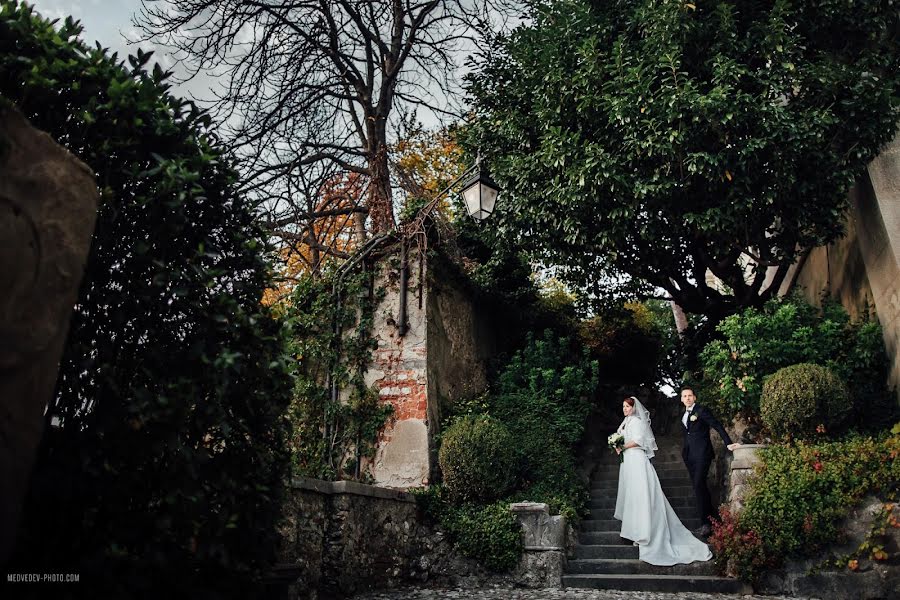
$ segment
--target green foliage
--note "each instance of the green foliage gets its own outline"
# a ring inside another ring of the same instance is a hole
[[[753,3],[718,0],[694,4],[649,0],[611,2],[558,0],[529,3],[520,27],[497,42],[468,82],[476,116],[466,144],[491,157],[492,174],[504,190],[503,209],[492,216],[492,226],[539,254],[546,262],[567,267],[567,278],[599,299],[610,294],[601,292],[641,281],[666,290],[685,310],[717,319],[773,296],[799,253],[835,239],[842,233],[849,187],[895,133],[900,113],[900,49],[894,39],[900,17],[892,2],[829,2]],[[727,285],[725,291],[709,287],[703,274],[709,269]],[[768,264],[778,265],[778,276],[767,281]],[[747,249],[756,257],[747,279]]]
[[[448,496],[455,501],[491,501],[506,495],[515,483],[517,454],[515,448],[515,442],[505,427],[498,421],[485,416],[469,416],[456,421],[443,432],[439,454],[439,462]]]
[[[751,308],[723,320],[716,328],[725,338],[709,343],[700,354],[705,379],[715,384],[717,397],[721,400],[722,416],[741,412],[752,415],[759,412],[761,392],[765,378],[781,368],[798,363],[813,363],[828,367],[846,383],[850,390],[856,413],[853,418],[858,424],[881,428],[892,420],[894,400],[885,387],[888,366],[880,325],[866,316],[854,324],[840,305],[826,300],[821,310],[808,304],[798,295],[788,298],[771,300],[759,309]]]
[[[69,18],[61,25],[48,22],[17,1],[1,0],[0,5],[0,94],[91,168],[102,194],[93,241],[59,370],[56,394],[46,413],[47,428],[33,476],[15,560],[32,568],[77,571],[94,597],[155,597],[177,585],[179,594],[200,597],[234,594],[249,596],[251,579],[271,558],[287,462],[285,410],[290,394],[291,363],[285,349],[286,331],[259,302],[271,279],[264,235],[252,206],[237,191],[237,174],[211,130],[210,117],[192,104],[168,94],[168,75],[158,66],[147,69],[152,54],[139,51],[124,64],[101,48],[88,48],[78,38],[82,28]]]
[[[751,491],[735,524],[729,519],[714,528],[711,545],[724,544],[738,561],[737,575],[748,580],[755,578],[763,566],[780,566],[787,558],[802,558],[820,555],[840,538],[839,522],[846,518],[863,497],[870,494],[889,499],[895,499],[900,479],[900,426],[889,433],[885,432],[876,437],[852,437],[842,441],[813,444],[800,443],[792,446],[771,446],[761,452],[762,464],[756,470],[750,483]],[[768,561],[760,565],[757,539],[761,540],[762,550]]]
[[[374,308],[383,297],[384,290],[371,290],[372,277],[370,270],[363,269],[346,275],[342,281],[339,304],[333,294],[336,272],[326,272],[320,276],[306,275],[298,278],[289,301],[279,308],[292,328],[292,351],[299,364],[293,398],[288,413],[294,428],[291,448],[295,474],[322,479],[364,479],[362,460],[373,455],[378,434],[393,411],[393,406],[379,402],[377,391],[366,387],[363,376],[369,365],[375,344],[371,334]],[[332,398],[331,385],[342,391],[338,398]]]
[[[763,389],[761,404],[761,418],[775,437],[785,439],[811,439],[818,434],[835,433],[845,424],[850,409],[848,389],[839,378],[827,368],[807,363],[802,363],[781,369],[766,379]]]
[[[581,438],[591,406],[590,399],[598,384],[598,365],[588,355],[587,350],[547,330],[541,338],[528,333],[526,345],[502,367],[489,393],[456,404],[444,424],[445,431],[441,438],[440,460],[446,486],[436,486],[418,495],[423,507],[453,535],[457,545],[466,555],[478,558],[496,570],[506,570],[515,565],[521,553],[520,527],[511,525],[508,503],[525,501],[548,502],[551,511],[576,521],[582,513],[588,497],[586,486],[576,474],[574,448]],[[482,498],[481,503],[460,502],[461,497],[467,499]],[[493,504],[484,505],[503,493],[507,495]],[[454,463],[450,464],[446,457],[452,453]]]
[[[488,413],[505,423],[514,438],[520,457],[521,497],[546,503],[571,518],[578,514],[584,505],[585,491],[575,472],[574,447],[582,436],[586,419],[591,407],[590,399],[598,383],[598,364],[589,357],[587,350],[572,343],[569,338],[557,336],[546,330],[541,338],[528,334],[526,346],[514,355],[501,372],[490,396]]]
[[[428,515],[437,520],[448,533],[451,539],[463,555],[477,560],[489,569],[500,572],[510,570],[518,564],[522,553],[521,527],[508,508],[508,501],[499,501],[492,504],[482,505],[467,503],[455,505],[449,501],[445,489],[440,486],[433,486],[425,490],[414,490],[418,503]]]

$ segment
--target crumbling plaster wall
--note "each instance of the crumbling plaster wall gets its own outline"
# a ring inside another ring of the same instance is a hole
[[[429,484],[438,473],[437,448],[434,442],[441,418],[454,401],[477,395],[487,387],[486,362],[494,351],[494,338],[489,316],[480,315],[465,284],[442,269],[420,260],[417,248],[412,246],[409,253],[408,291],[406,299],[407,330],[402,337],[398,329],[401,299],[399,279],[399,248],[379,260],[374,285],[385,290],[384,298],[374,312],[373,336],[377,344],[371,366],[365,376],[365,383],[378,389],[380,403],[391,403],[395,411],[379,437],[374,459],[369,464],[369,470],[378,486],[405,489]]]
[[[371,365],[365,376],[365,385],[377,387],[380,402],[392,404],[394,412],[379,437],[374,458],[369,470],[378,486],[403,489],[428,485],[432,468],[428,416],[427,374],[426,370],[427,342],[426,298],[428,292],[419,271],[417,254],[411,251],[406,309],[408,330],[402,337],[398,329],[401,298],[398,273],[399,265],[399,248],[395,248],[396,252],[379,260],[374,282],[376,289],[384,289],[385,295],[374,313],[373,336],[377,344]]]

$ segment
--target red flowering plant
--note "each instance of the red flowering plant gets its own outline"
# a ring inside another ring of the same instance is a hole
[[[709,542],[716,554],[717,563],[723,571],[749,581],[757,579],[765,568],[780,566],[786,559],[822,556],[842,537],[841,523],[867,494],[886,499],[895,498],[900,487],[900,423],[892,430],[873,437],[852,435],[842,440],[771,446],[760,453],[761,461],[749,483],[750,490],[738,515],[723,509],[721,521],[715,524]],[[847,561],[861,557],[876,561],[888,560],[891,555],[875,534],[859,556],[842,557],[841,567],[854,568]],[[885,530],[900,522],[890,511],[886,511],[878,526]]]
[[[716,565],[719,570],[731,576],[736,576],[752,582],[757,580],[764,570],[774,565],[772,558],[766,552],[761,536],[755,531],[746,529],[740,522],[739,517],[723,506],[720,512],[721,520],[713,520],[712,533],[708,541],[714,552]]]

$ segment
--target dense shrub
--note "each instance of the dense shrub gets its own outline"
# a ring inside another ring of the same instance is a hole
[[[784,438],[807,439],[826,433],[837,433],[845,423],[850,411],[849,394],[843,382],[830,369],[809,363],[803,363],[783,368],[767,378],[763,387],[760,412],[763,422],[776,437]]]
[[[503,496],[510,491],[515,482],[517,454],[514,440],[504,425],[496,420],[485,416],[469,416],[455,422],[444,432],[439,452],[439,461],[445,486],[451,499],[458,501],[491,501]]]
[[[736,523],[731,515],[723,515],[723,522],[716,525],[710,541],[714,548],[721,549],[734,559],[737,575],[749,580],[755,578],[765,566],[779,566],[787,558],[800,558],[820,555],[840,538],[838,524],[850,513],[863,497],[870,494],[886,499],[895,498],[900,484],[900,423],[890,433],[886,432],[876,437],[855,436],[842,441],[812,444],[800,443],[790,446],[771,446],[761,452],[762,461],[750,482],[750,492]],[[768,560],[760,559],[759,544]]]
[[[447,417],[439,455],[445,486],[436,486],[418,495],[428,512],[452,533],[458,546],[463,552],[500,571],[514,566],[521,552],[518,526],[513,526],[508,507],[509,502],[532,501],[548,503],[551,511],[576,520],[581,513],[588,497],[586,486],[576,474],[574,448],[583,435],[586,418],[591,407],[590,398],[597,386],[597,365],[586,352],[568,339],[546,331],[540,339],[528,333],[526,345],[512,357],[500,371],[489,393],[455,404],[453,413]],[[484,504],[500,496],[486,494],[504,489],[505,495],[494,504]],[[477,431],[491,432],[489,436],[473,435]],[[480,503],[463,501],[481,497]],[[510,472],[505,469],[507,465],[518,467]]]
[[[77,594],[92,597],[158,597],[167,590],[199,598],[233,594],[249,597],[252,574],[264,568],[273,551],[282,489],[287,470],[285,409],[290,396],[290,361],[284,347],[285,330],[259,302],[272,277],[266,259],[266,239],[251,203],[237,192],[237,174],[213,133],[208,114],[169,93],[168,75],[157,66],[149,71],[150,54],[140,52],[125,63],[79,41],[80,27],[70,19],[55,26],[18,1],[0,0],[0,94],[91,168],[102,193],[95,232],[59,370],[56,393],[45,414],[48,426],[33,474],[15,560],[30,571],[70,571],[82,574]]]
[[[440,522],[456,546],[463,555],[477,560],[489,569],[496,571],[506,571],[514,567],[519,561],[522,551],[521,526],[509,510],[509,502],[504,500],[485,505],[469,503],[455,504],[449,500],[445,487],[438,485],[427,489],[413,490],[419,504],[428,515]]]
[[[720,512],[720,520],[714,520],[713,532],[708,541],[714,552],[714,558],[718,569],[731,576],[738,576],[748,581],[756,581],[765,569],[776,564],[772,556],[768,555],[761,536],[757,531],[748,529],[742,526],[738,518],[728,509],[723,506]]]
[[[487,413],[504,423],[511,433],[519,457],[521,494],[534,501],[546,502],[570,518],[574,518],[584,506],[586,491],[576,475],[574,449],[584,432],[586,420],[591,408],[591,397],[598,384],[598,366],[585,349],[575,344],[569,338],[556,336],[547,330],[539,339],[529,334],[525,347],[514,355],[500,373],[493,392],[487,396]]]
[[[846,383],[852,395],[855,423],[876,430],[891,425],[896,415],[895,401],[886,388],[888,361],[885,353],[881,327],[865,314],[856,322],[851,322],[846,312],[839,304],[827,300],[820,309],[810,305],[797,294],[789,298],[772,300],[759,309],[751,308],[724,319],[716,329],[725,338],[708,343],[700,355],[704,378],[713,384],[716,396],[704,399],[717,407],[722,418],[728,418],[740,413],[758,415],[763,384],[766,377],[787,366],[800,363],[812,363],[828,367]]]

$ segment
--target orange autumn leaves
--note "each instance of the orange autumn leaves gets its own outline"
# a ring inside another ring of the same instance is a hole
[[[357,215],[347,211],[364,204],[367,183],[364,177],[357,173],[342,173],[327,180],[320,190],[320,200],[302,221],[292,224],[297,234],[296,238],[285,239],[279,253],[281,259],[277,284],[264,292],[262,303],[269,306],[287,298],[293,288],[294,282],[301,277],[320,273],[332,261],[341,260],[352,252],[357,243],[355,232]]]
[[[326,181],[318,192],[317,200],[307,201],[308,208],[302,218],[290,224],[290,236],[278,234],[284,240],[279,252],[278,284],[264,292],[263,303],[270,306],[286,299],[299,277],[316,276],[331,264],[343,261],[358,245],[365,217],[347,213],[355,207],[364,206],[369,179],[360,173],[339,173]],[[450,129],[430,131],[418,126],[410,126],[404,138],[391,148],[391,162],[392,174],[404,206],[413,201],[432,200],[463,172],[462,150]],[[443,211],[450,210],[446,203],[438,208]]]

